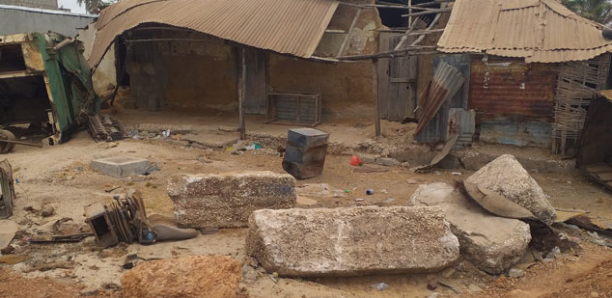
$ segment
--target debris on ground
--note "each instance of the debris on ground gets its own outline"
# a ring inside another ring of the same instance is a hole
[[[238,285],[242,276],[240,263],[230,257],[210,256],[198,256],[194,257],[185,257],[166,260],[156,260],[143,263],[133,268],[121,277],[121,290],[124,298],[155,298],[159,297],[172,298],[196,298],[200,297],[221,298],[228,298],[237,297]]]
[[[517,160],[514,156],[508,154],[504,154],[494,160],[473,174],[464,181],[465,187],[471,197],[479,203],[484,208],[491,212],[504,216],[508,216],[504,214],[499,214],[499,210],[504,208],[499,208],[500,203],[505,207],[512,203],[521,207],[532,213],[536,217],[543,222],[550,225],[555,220],[556,214],[555,210],[542,189]]]
[[[116,245],[120,242],[124,242],[130,244],[136,241],[143,244],[150,244],[158,241],[171,240],[182,240],[197,237],[198,232],[193,229],[180,229],[172,220],[165,217],[152,215],[149,217],[146,212],[144,202],[140,192],[133,190],[129,190],[123,199],[117,194],[105,205],[98,203],[92,204],[85,207],[86,222],[88,223],[96,238],[98,245],[105,248]]]
[[[0,188],[1,192],[0,197],[0,219],[9,217],[13,214],[13,209],[14,201],[16,197],[14,187],[13,172],[12,167],[9,161],[6,159],[0,162]]]
[[[322,174],[328,147],[329,133],[324,132],[313,128],[302,128],[298,129],[289,129],[284,158],[282,163],[283,169],[297,179],[307,179],[319,176]]]
[[[127,132],[119,120],[115,118],[108,114],[101,115],[99,114],[92,114],[87,116],[88,129],[91,135],[96,142],[100,141],[104,141],[109,142],[121,140],[128,136]]]
[[[493,215],[468,198],[456,188],[445,183],[439,182],[419,186],[409,200],[409,204],[414,205],[436,206],[440,207],[451,225],[452,231],[459,239],[462,255],[479,268],[491,274],[499,274],[508,270],[522,258],[531,239],[530,229],[529,225],[518,220],[500,217]]]
[[[9,245],[15,236],[17,232],[19,229],[19,225],[16,223],[10,220],[0,220],[0,249],[3,249]]]
[[[36,229],[34,233],[28,239],[30,243],[47,243],[74,242],[78,242],[89,236],[94,236],[90,229],[86,224],[79,224],[73,222],[72,218],[63,218],[58,220],[50,222]]]
[[[368,274],[401,273],[419,273],[436,272],[452,265],[459,258],[459,242],[453,234],[440,209],[435,207],[367,207],[261,210],[255,211],[249,220],[249,230],[247,238],[247,254],[254,258],[269,272],[277,272],[282,276],[351,276]]]
[[[277,209],[294,207],[296,202],[295,179],[289,174],[278,174],[266,171],[248,171],[237,173],[212,174],[200,175],[175,175],[168,180],[167,192],[174,204],[176,217],[178,224],[183,227],[202,228],[216,227],[220,228],[239,227],[245,227],[252,212],[259,209]]]
[[[55,208],[50,204],[45,204],[40,210],[40,215],[43,217],[49,217],[55,214]]]

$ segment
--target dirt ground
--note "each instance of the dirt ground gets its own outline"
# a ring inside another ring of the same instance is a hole
[[[106,202],[116,193],[123,193],[131,187],[142,191],[148,212],[173,216],[173,206],[165,191],[167,177],[179,173],[217,173],[229,171],[266,170],[282,173],[281,159],[274,148],[265,148],[234,155],[223,150],[199,149],[184,146],[180,143],[161,140],[125,140],[114,143],[94,143],[86,132],[79,132],[66,144],[41,149],[21,146],[5,156],[13,165],[17,196],[15,212],[10,219],[18,223],[22,230],[13,244],[15,251],[11,256],[20,256],[23,260],[14,264],[0,264],[0,297],[77,297],[82,294],[91,297],[119,297],[120,277],[127,271],[121,267],[127,253],[135,253],[144,258],[169,258],[198,255],[221,255],[230,256],[243,263],[243,286],[251,297],[428,297],[435,292],[427,289],[428,279],[442,279],[442,272],[434,275],[391,275],[345,278],[295,279],[275,279],[261,269],[249,266],[245,250],[246,229],[225,229],[200,235],[192,240],[158,243],[149,246],[122,244],[109,249],[99,249],[92,236],[79,243],[61,244],[33,244],[23,240],[24,233],[66,216],[78,223],[84,223],[83,207],[94,202]],[[579,249],[566,252],[553,262],[536,264],[526,271],[526,276],[517,279],[487,275],[466,261],[458,262],[449,278],[443,278],[450,287],[439,284],[435,291],[442,297],[455,297],[459,291],[466,297],[612,297],[612,250],[588,242],[585,232],[567,230],[581,239]],[[459,183],[472,173],[466,170],[437,170],[419,175],[402,166],[389,168],[389,172],[371,173],[355,173],[349,163],[351,155],[328,155],[323,175],[306,181],[298,181],[298,186],[313,184],[316,190],[323,182],[331,187],[331,193],[321,195],[311,194],[301,208],[365,205],[406,205],[409,197],[420,183],[435,182]],[[592,215],[612,221],[612,195],[583,177],[573,168],[561,172],[532,174],[558,208],[589,210]],[[113,156],[129,156],[146,158],[159,165],[160,170],[149,175],[118,179],[106,176],[90,169],[89,162],[93,159]],[[357,144],[372,137],[371,124],[352,123],[347,131],[340,123],[331,123],[323,128],[332,132],[333,142]],[[162,123],[165,119],[155,119],[155,113],[141,119],[130,113],[120,115],[129,128],[142,123]],[[25,208],[39,209],[44,204],[53,204],[57,213],[46,219]],[[206,122],[191,124],[202,130],[215,131],[219,125],[230,125],[230,121]],[[388,138],[396,138],[400,143],[406,131],[390,125],[384,128]],[[258,124],[272,134],[286,134],[287,126]],[[388,286],[382,291],[376,290],[375,285],[383,282]],[[374,195],[367,196],[364,191],[374,188]],[[49,266],[44,271],[36,270],[41,264]],[[188,124],[177,121],[173,127]],[[108,193],[104,190],[120,187]],[[37,287],[26,286],[35,283]]]

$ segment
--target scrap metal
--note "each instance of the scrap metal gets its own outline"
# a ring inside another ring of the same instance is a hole
[[[421,96],[419,102],[421,106],[418,108],[422,109],[421,116],[414,134],[417,135],[424,130],[427,125],[434,117],[438,112],[444,103],[451,99],[463,84],[465,79],[462,73],[458,69],[443,61],[441,61],[436,70],[431,82]]]
[[[0,218],[7,218],[11,216],[13,212],[13,202],[16,197],[14,187],[14,182],[12,174],[12,169],[11,165],[8,160],[4,160],[0,162],[0,188],[2,193],[0,203]]]

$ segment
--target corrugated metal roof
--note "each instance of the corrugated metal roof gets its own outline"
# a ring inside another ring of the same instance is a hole
[[[89,63],[93,66],[98,64],[101,58],[116,37],[125,31],[144,23],[157,23],[190,29],[228,40],[254,47],[306,58],[310,57],[319,43],[338,5],[338,1],[330,0],[123,0],[103,10],[97,23],[98,31]]]
[[[440,51],[450,53],[483,52],[500,56],[525,58],[526,62],[556,63],[561,62],[587,60],[601,54],[612,50],[612,41],[604,38],[601,31],[604,25],[582,18],[554,0],[456,0],[448,24],[438,43]]]

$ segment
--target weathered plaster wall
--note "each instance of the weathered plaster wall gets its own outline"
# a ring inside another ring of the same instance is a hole
[[[72,37],[77,34],[77,28],[81,28],[85,27],[95,19],[95,16],[91,16],[76,14],[60,11],[46,11],[22,7],[6,6],[0,5],[0,35],[15,34],[29,32],[43,32],[51,31]]]
[[[165,93],[167,105],[171,107],[188,108],[213,108],[221,110],[229,110],[237,108],[237,97],[238,99],[236,76],[235,61],[231,47],[218,42],[206,42],[206,47],[202,44],[181,45],[174,42],[170,51],[162,51],[168,75],[168,82]]]
[[[364,105],[373,106],[373,74],[371,62],[367,61],[356,63],[344,63],[332,64],[309,61],[301,59],[295,59],[270,53],[269,60],[269,67],[270,87],[275,92],[284,92],[321,93],[324,111],[329,111],[335,114],[340,114],[343,108],[353,105]]]

